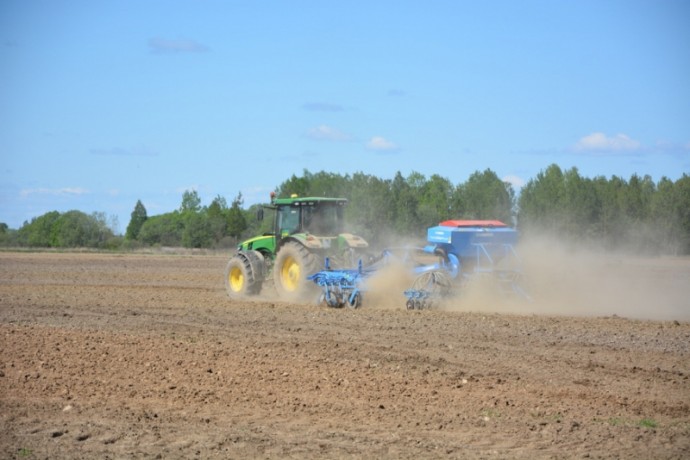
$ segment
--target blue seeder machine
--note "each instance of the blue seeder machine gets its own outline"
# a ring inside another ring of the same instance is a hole
[[[420,252],[435,256],[435,263],[412,263],[410,268],[415,278],[412,286],[404,291],[407,309],[426,309],[453,293],[462,293],[462,288],[473,279],[480,277],[490,277],[501,291],[530,300],[521,285],[522,273],[520,267],[520,261],[514,249],[518,236],[517,231],[496,220],[449,220],[427,230],[427,244]],[[348,306],[355,309],[362,305],[363,293],[366,289],[366,280],[382,266],[394,260],[393,251],[386,250],[377,261],[365,268],[360,260],[357,269],[331,269],[327,260],[325,269],[308,277],[321,288],[321,301],[332,307]]]

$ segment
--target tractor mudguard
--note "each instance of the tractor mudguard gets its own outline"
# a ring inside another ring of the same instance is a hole
[[[281,247],[288,242],[293,241],[305,247],[310,250],[315,250],[326,249],[330,248],[330,240],[322,239],[314,236],[307,233],[300,233],[296,234],[293,234],[285,238],[281,243]]]
[[[338,237],[339,247],[340,245],[343,249],[348,248],[352,248],[357,249],[362,248],[366,248],[370,245],[362,238],[358,236],[354,235],[350,233],[341,233]]]

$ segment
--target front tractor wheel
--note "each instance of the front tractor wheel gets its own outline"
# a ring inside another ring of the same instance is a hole
[[[311,281],[307,280],[307,276],[312,274],[318,270],[318,263],[315,256],[300,244],[295,242],[287,242],[279,251],[276,256],[274,267],[274,282],[277,293],[281,298],[294,301],[307,300],[310,296],[316,292],[316,287]]]
[[[248,251],[246,252],[241,252],[232,257],[228,263],[226,268],[225,285],[227,293],[230,297],[235,298],[258,294],[260,292],[263,278],[263,273],[264,257],[257,251]]]

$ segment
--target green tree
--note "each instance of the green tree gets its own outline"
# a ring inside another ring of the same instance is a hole
[[[407,181],[398,170],[390,185],[391,195],[391,201],[387,205],[392,206],[394,230],[400,235],[413,235],[419,226],[419,219],[417,215],[418,201],[418,195],[412,184],[420,187],[423,182],[423,177],[418,173],[412,172]]]
[[[312,196],[329,197],[346,197],[350,188],[347,185],[350,181],[349,177],[334,173],[330,173],[322,171],[317,173],[311,174],[305,171],[305,174],[309,174],[308,178],[309,182],[309,187],[306,193]]]
[[[435,225],[441,221],[454,217],[453,201],[454,187],[449,180],[434,173],[430,178],[421,185],[418,212],[420,223],[424,228]]]
[[[146,210],[140,199],[138,200],[131,214],[131,218],[126,231],[125,238],[129,240],[136,240],[143,225],[148,218]]]
[[[298,177],[293,174],[289,179],[278,186],[276,190],[276,195],[279,197],[289,197],[294,194],[301,196],[308,196],[311,189],[310,178],[311,180],[311,173],[304,168],[302,177]]]
[[[53,246],[66,248],[85,247],[101,248],[105,246],[106,241],[114,236],[108,225],[104,213],[95,213],[88,215],[80,211],[73,210],[62,214],[53,224],[53,233],[54,237]]]
[[[25,222],[22,227],[18,230],[18,240],[20,245],[32,247],[52,247],[56,245],[54,230],[54,225],[61,215],[58,211],[51,211],[33,219],[29,222]]]
[[[675,212],[678,217],[679,227],[679,237],[681,252],[684,254],[690,254],[690,176],[684,173],[682,177],[677,180],[674,184]]]
[[[190,213],[185,220],[184,229],[182,233],[182,245],[187,248],[203,248],[210,247],[213,240],[212,228],[206,215],[202,213]]]
[[[186,190],[183,194],[180,208],[180,212],[184,213],[189,212],[199,212],[201,208],[201,200],[196,190]]]
[[[62,214],[56,211],[52,211],[26,222],[17,232],[15,242],[21,246],[38,247],[57,247],[66,248],[83,247],[102,248],[109,247],[115,240],[113,231],[108,225],[105,213],[95,212],[89,215],[77,210],[73,210]]]
[[[265,204],[259,204],[261,203],[252,205],[246,210],[241,210],[244,216],[244,219],[247,225],[244,231],[240,234],[238,238],[232,237],[231,244],[236,245],[236,240],[244,236],[251,237],[268,233],[273,232],[273,217],[272,213],[266,213],[264,209]]]
[[[626,228],[619,203],[619,196],[627,185],[625,180],[614,175],[609,179],[600,176],[595,178],[592,183],[597,198],[597,202],[599,206],[597,215],[598,215],[595,232],[605,246],[611,246],[622,235]]]
[[[182,246],[182,236],[185,226],[184,220],[182,216],[177,210],[173,212],[149,217],[144,223],[141,228],[138,236],[140,241],[151,246],[156,245],[173,247]]]
[[[227,220],[226,215],[228,211],[226,199],[221,196],[217,195],[208,207],[206,211],[211,234],[214,243],[220,242],[227,234]]]
[[[382,244],[390,245],[391,225],[395,217],[394,202],[390,187],[390,181],[385,180],[359,172],[353,175],[351,179],[351,191],[348,197],[350,203],[346,209],[346,230],[361,236],[375,247]]]
[[[0,245],[3,246],[9,247],[18,245],[18,231],[10,228],[6,223],[0,223]]]
[[[242,210],[243,200],[241,192],[238,192],[238,194],[232,202],[231,206],[227,213],[227,234],[237,239],[248,227],[246,218]]]
[[[530,179],[522,189],[519,201],[519,217],[518,222],[523,229],[537,229],[558,234],[562,231],[563,210],[565,201],[565,189],[562,171],[559,166],[552,164],[544,171],[540,171],[534,179]]]
[[[210,216],[222,215],[227,209],[227,201],[221,195],[217,195],[213,200],[209,206],[207,211]]]
[[[597,219],[596,213],[598,209],[595,190],[591,185],[591,181],[580,176],[578,169],[574,167],[563,173],[562,178],[563,184],[562,207],[559,213],[561,221],[558,226],[565,234],[578,237],[591,236],[593,227]]]
[[[651,198],[655,190],[655,186],[648,175],[641,179],[637,174],[633,174],[630,179],[622,190],[618,197],[620,206],[623,213],[628,219],[628,222],[633,225],[638,224],[646,220],[650,212]]]
[[[676,210],[676,200],[673,180],[663,176],[657,185],[657,191],[653,197],[650,210],[651,214],[650,219],[657,224],[656,227],[658,231],[659,242],[664,251],[675,254],[679,251],[680,242],[678,238],[681,233],[680,218]]]
[[[201,200],[196,190],[186,190],[183,194],[180,209],[180,214],[182,225],[180,242],[184,247],[193,248],[199,248],[209,245],[211,230],[201,205]]]
[[[513,219],[513,211],[515,204],[515,196],[512,187],[509,183],[502,181],[492,170],[488,169],[482,172],[477,171],[471,175],[462,187],[462,194],[464,199],[465,213],[464,217],[475,219],[495,219],[500,220],[509,225],[512,225]]]

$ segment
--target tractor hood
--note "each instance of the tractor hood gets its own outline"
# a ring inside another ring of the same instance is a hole
[[[273,234],[269,234],[251,238],[244,241],[239,244],[237,248],[239,250],[259,250],[268,252],[273,254],[275,247],[275,238]]]

